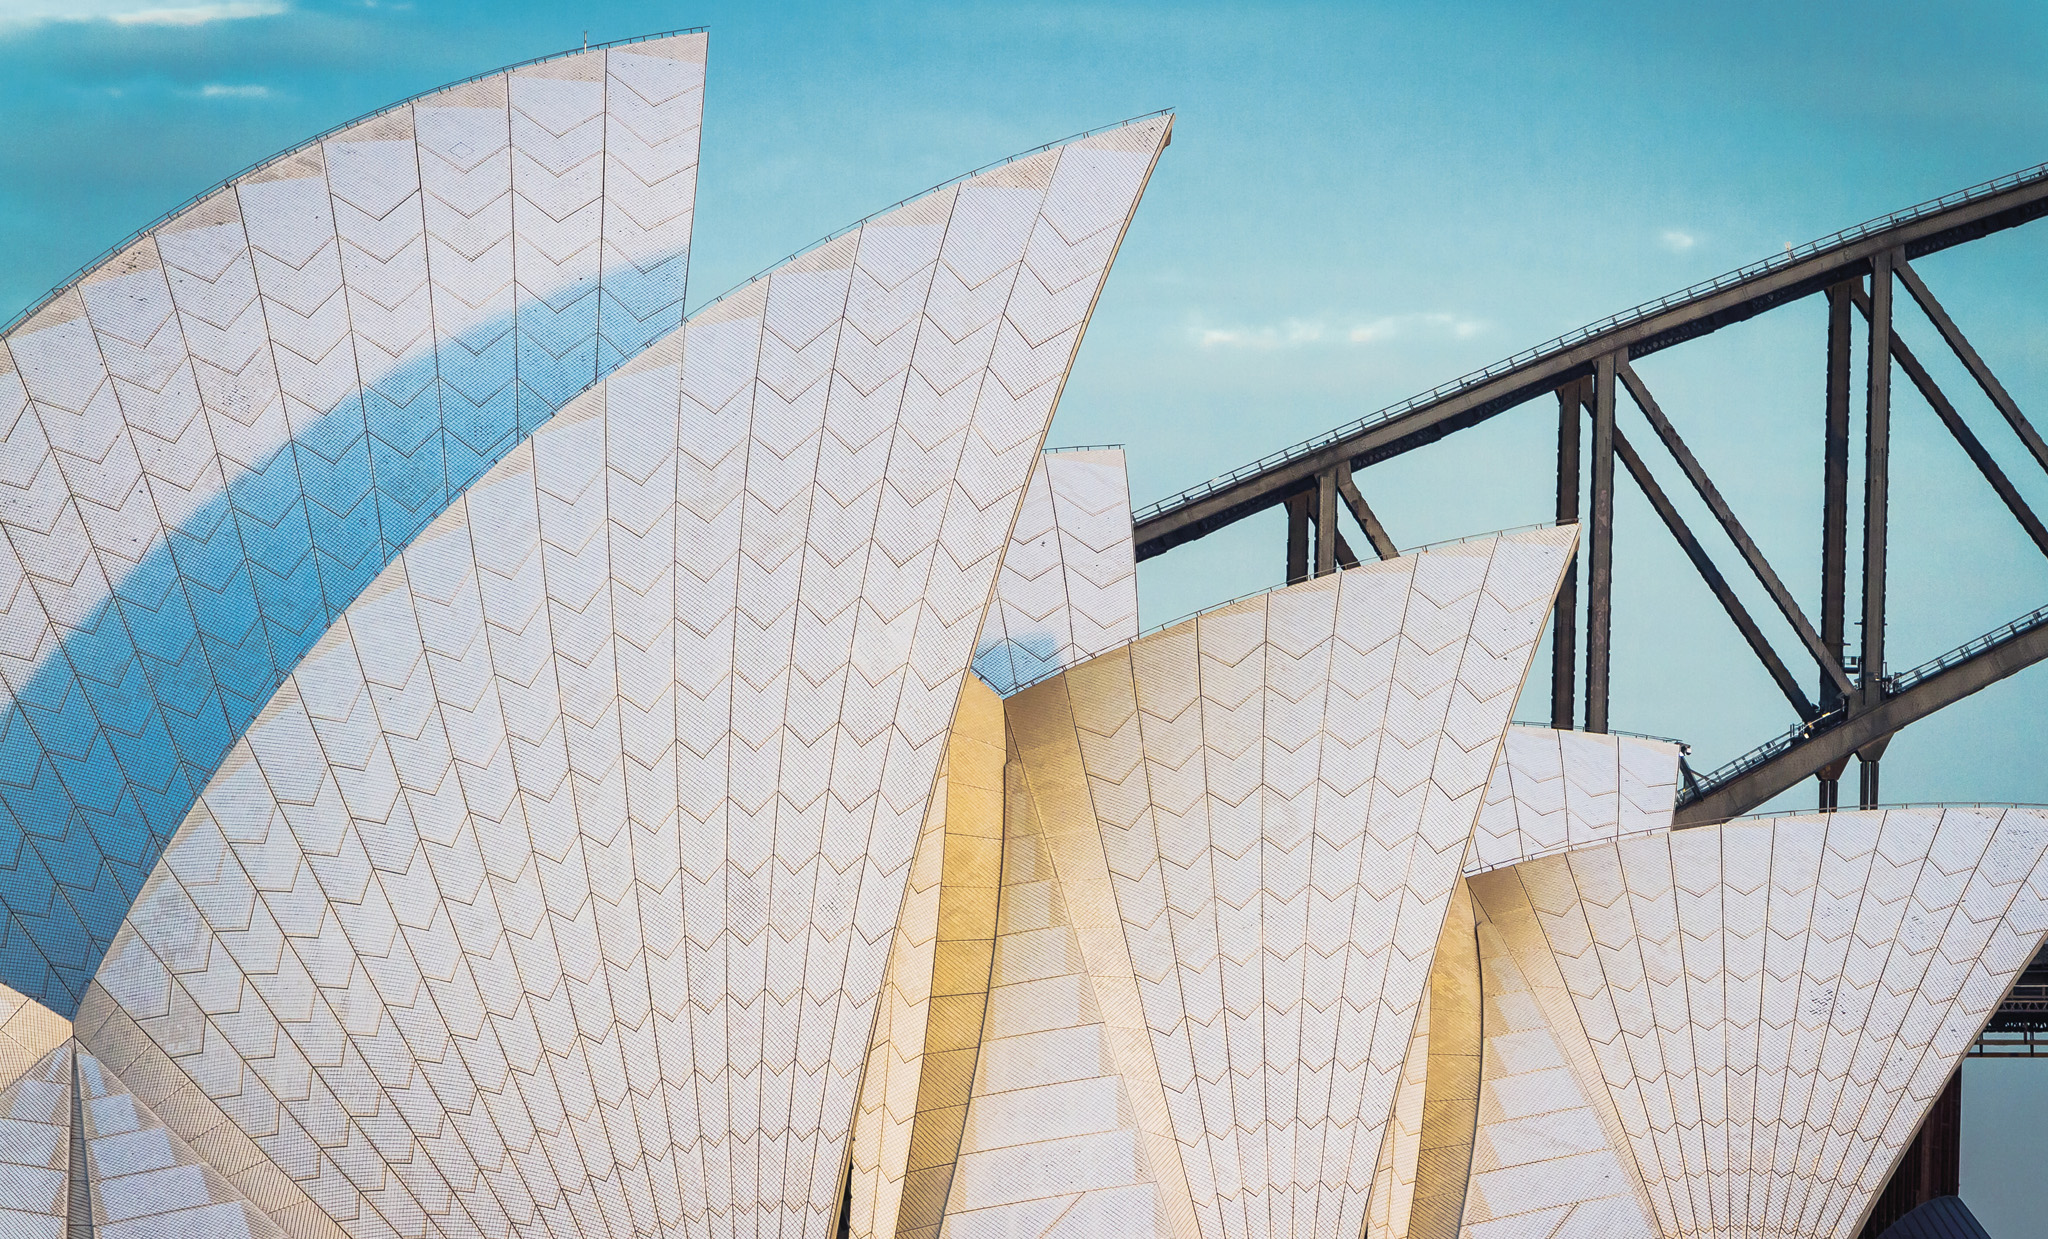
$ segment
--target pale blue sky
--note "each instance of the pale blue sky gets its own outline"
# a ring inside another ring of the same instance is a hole
[[[2048,8],[2026,4],[1833,4],[1269,5],[293,2],[286,0],[0,0],[0,318],[9,315],[109,243],[219,178],[332,124],[459,76],[579,44],[686,25],[712,28],[691,303],[700,302],[815,238],[958,172],[1084,128],[1172,105],[1177,128],[1106,291],[1053,431],[1053,443],[1125,442],[1140,504],[1618,309],[1876,214],[2048,159]],[[1644,362],[1640,369],[1780,570],[1811,608],[1816,581],[1823,309],[1809,301]],[[1702,768],[1719,764],[1790,723],[1789,712],[1642,502],[1624,482],[1618,523],[1616,726],[1688,739]],[[1892,666],[1911,666],[2048,601],[2048,568],[1901,378],[1894,469]],[[1413,543],[1549,518],[1554,413],[1538,403],[1360,478],[1398,542]],[[2040,667],[1904,733],[1884,763],[1887,800],[2048,800]],[[2025,409],[2048,418],[2048,226],[2042,222],[1917,264]],[[1978,1063],[1968,1073],[1966,1193],[1998,1239],[2030,1233],[2016,1182],[1999,1191],[1993,1158],[2042,1153],[2048,1065]],[[1148,624],[1279,581],[1281,526],[1272,514],[1144,567]],[[2037,507],[2048,510],[2048,484],[1910,308],[1900,326]]]

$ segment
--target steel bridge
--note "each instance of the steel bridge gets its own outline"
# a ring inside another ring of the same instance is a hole
[[[1356,482],[1355,471],[1418,449],[1532,401],[1554,396],[1558,413],[1556,520],[1586,524],[1580,563],[1567,575],[1553,618],[1550,726],[1608,731],[1612,636],[1613,522],[1616,464],[1634,481],[1785,698],[1795,719],[1790,729],[1710,772],[1683,772],[1676,824],[1701,825],[1746,813],[1813,776],[1823,810],[1840,805],[1839,783],[1852,756],[1858,761],[1857,806],[1878,804],[1880,759],[1893,734],[2048,655],[2048,605],[1908,670],[1889,673],[1886,658],[1886,564],[1892,389],[1901,373],[1923,397],[2033,543],[2048,555],[2048,529],[1893,324],[1899,289],[1903,289],[2039,467],[2048,472],[2048,445],[1912,265],[1912,261],[2048,216],[2048,163],[1874,219],[1642,305],[1626,310],[1151,504],[1135,514],[1136,556],[1146,560],[1273,507],[1287,510],[1286,577],[1291,583],[1359,562],[1337,523],[1340,507],[1349,512],[1373,555],[1392,558],[1397,548]],[[1817,619],[1803,610],[1660,406],[1632,362],[1815,295],[1827,304],[1820,589]],[[1799,641],[1789,661],[1778,652],[1616,422],[1616,405],[1625,392]],[[2043,951],[1971,1053],[1986,1056],[2048,1056],[2048,951]],[[1851,406],[1859,367],[1864,400],[1860,646],[1848,650]],[[1859,359],[1851,323],[1867,324]]]

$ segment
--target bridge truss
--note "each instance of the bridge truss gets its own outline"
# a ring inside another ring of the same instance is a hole
[[[1595,323],[1148,506],[1135,515],[1136,558],[1149,559],[1274,506],[1288,510],[1287,578],[1299,580],[1358,562],[1337,524],[1340,503],[1353,515],[1374,555],[1392,557],[1395,547],[1353,474],[1552,394],[1559,410],[1557,520],[1587,524],[1581,566],[1568,579],[1554,618],[1551,725],[1573,728],[1583,661],[1583,728],[1608,731],[1614,491],[1617,461],[1643,493],[1788,702],[1796,720],[1790,730],[1712,772],[1689,773],[1676,816],[1680,825],[1722,820],[1751,810],[1809,777],[1818,777],[1820,808],[1835,807],[1848,760],[1859,759],[1858,805],[1877,804],[1879,758],[1898,730],[2048,656],[2048,606],[1910,670],[1890,674],[1884,656],[1891,399],[1895,371],[1914,385],[2036,546],[2048,555],[2048,529],[1892,324],[1899,289],[1911,297],[2041,468],[2048,471],[2048,445],[1910,262],[2048,215],[2048,163],[1873,220]],[[1823,296],[1828,306],[1821,590],[1817,623],[1802,609],[1630,363],[1810,296]],[[1615,421],[1625,391],[1798,638],[1801,648],[1789,663],[1773,646]],[[1846,649],[1851,400],[1858,365],[1864,370],[1864,477],[1859,649]],[[1853,357],[1852,316],[1867,322],[1865,357]],[[1803,662],[1818,674],[1811,694],[1793,668]],[[1580,633],[1578,593],[1586,589],[1584,631]]]
[[[1617,462],[1637,486],[1783,695],[1795,719],[1789,729],[1710,772],[1684,772],[1675,823],[1694,826],[1747,813],[1810,777],[1817,779],[1819,808],[1836,808],[1849,761],[1857,759],[1856,805],[1878,804],[1880,758],[1898,731],[2048,656],[2048,605],[1906,671],[1887,670],[1885,641],[1892,390],[1899,374],[1919,392],[2035,546],[2048,556],[2048,529],[1915,353],[1893,328],[1902,289],[2039,466],[2048,472],[2048,444],[1913,266],[1913,261],[2048,216],[2048,163],[1881,217],[1620,313],[1154,503],[1135,515],[1136,558],[1146,560],[1276,506],[1287,510],[1286,577],[1291,583],[1359,562],[1338,526],[1339,505],[1350,512],[1371,553],[1386,559],[1399,552],[1353,475],[1534,401],[1554,396],[1558,413],[1556,519],[1586,524],[1580,563],[1567,575],[1552,622],[1551,727],[1608,731],[1612,637],[1613,511]],[[1820,591],[1817,617],[1810,617],[1758,547],[1631,363],[1814,295],[1827,304]],[[1799,641],[1796,654],[1781,656],[1615,420],[1623,392],[1709,512]],[[1976,1056],[2048,1056],[2048,951],[2044,951],[1973,1050]],[[1848,649],[1851,408],[1859,367],[1864,395],[1859,647]],[[1857,318],[1867,325],[1860,359],[1851,328]]]

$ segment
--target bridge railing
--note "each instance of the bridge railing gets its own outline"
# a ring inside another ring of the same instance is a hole
[[[1491,380],[1597,336],[1865,238],[1989,196],[2048,178],[2046,162],[1878,216],[1613,314],[1393,404],[1323,434],[1276,451],[1226,473],[1149,504],[1134,515],[1139,523],[1228,488],[1296,459],[1308,456],[1466,389]]]
[[[1697,778],[1697,784],[1683,789],[1677,802],[1680,808],[1696,801],[1846,720],[1846,708],[1839,705],[1808,722],[1802,723]],[[1883,684],[1887,697],[1902,693],[1997,646],[2048,624],[2048,606],[2041,607],[1914,668],[1884,677]]]
[[[1889,693],[1903,692],[1989,648],[2040,626],[2048,621],[2048,606],[2044,606],[1919,666],[1887,678],[1886,686]]]

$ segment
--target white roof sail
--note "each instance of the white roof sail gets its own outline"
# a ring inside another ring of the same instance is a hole
[[[1377,1158],[1439,933],[1508,721],[1577,534],[1570,526],[1490,537],[1352,569],[1208,612],[1085,663],[1007,699],[1007,711],[1073,922],[1079,926],[1101,1009],[1156,1056],[1156,1102],[1138,1095],[1146,1075],[1126,1072],[1153,1169],[1178,1162],[1203,1237],[1361,1233]],[[1005,1201],[1020,1228],[1069,1187],[1051,1183],[1038,1201]]]
[[[329,624],[449,501],[569,399],[681,322],[695,188],[706,36],[693,32],[564,55],[421,96],[275,158],[168,219],[63,289],[0,338],[0,690],[0,743],[14,759],[0,782],[0,825],[12,830],[0,980],[68,1015],[163,846],[238,737]]]
[[[1475,832],[1467,874],[1475,874],[1598,840],[1670,828],[1679,781],[1680,746],[1676,742],[1629,735],[1557,730],[1517,725],[1508,729],[1501,761],[1493,773]]]
[[[1958,807],[1861,811],[1738,821],[1603,840],[1475,878],[1471,888],[1526,977],[1553,974],[1543,1015],[1598,1109],[1612,1114],[1612,1146],[1640,1179],[1658,1234],[1774,1234],[1811,1239],[1854,1234],[1970,1045],[2048,934],[2048,809]],[[1540,1121],[1521,1143],[1526,1150],[1547,1139],[1552,1158],[1527,1158],[1494,1186],[1475,1174],[1481,1219],[1519,1212],[1515,1201],[1584,1199],[1586,1151]],[[1559,1218],[1537,1215],[1486,1224],[1503,1233],[1551,1232]]]
[[[1118,447],[1045,452],[1032,478],[999,576],[996,599],[975,654],[974,672],[1004,695],[1131,640],[1138,635],[1138,599],[1130,498],[1124,452]]]
[[[113,1037],[192,1085],[163,1117],[192,1148],[236,1149],[229,1175],[254,1200],[282,1172],[350,1236],[762,1234],[824,1238],[842,1197],[854,1096],[919,828],[1017,507],[1086,322],[1171,122],[1163,115],[1071,141],[930,193],[798,258],[705,310],[557,414],[454,501],[355,602],[292,674],[207,786],[115,941],[78,1023],[87,1046]]]

